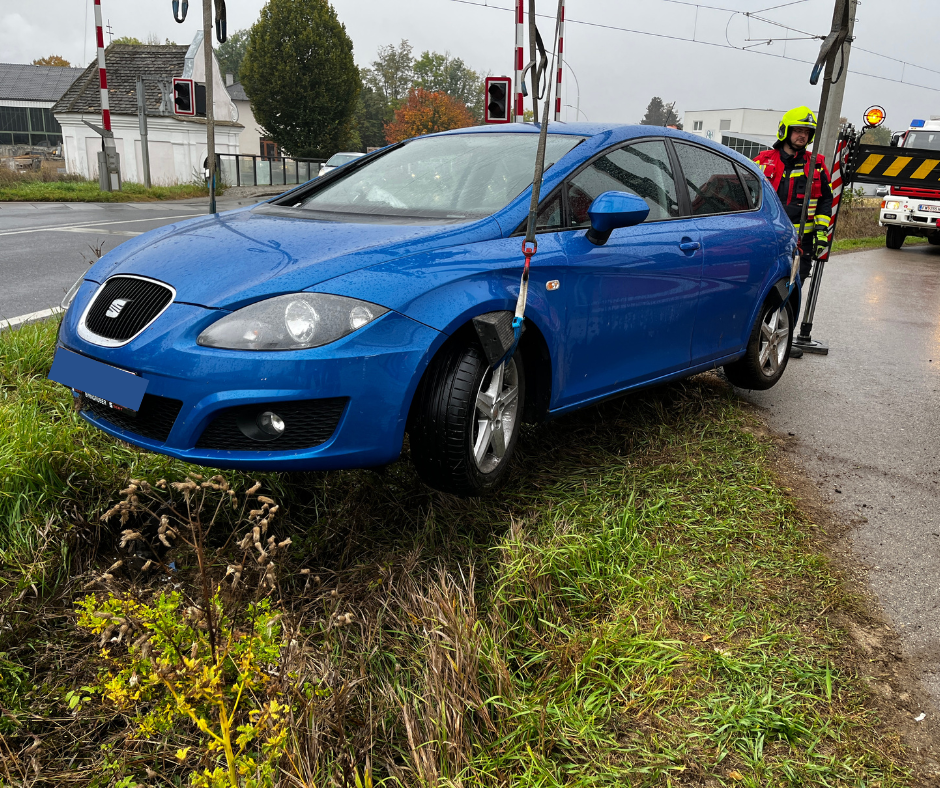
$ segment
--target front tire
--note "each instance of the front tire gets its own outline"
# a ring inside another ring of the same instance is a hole
[[[940,245],[940,232],[934,232],[927,237],[928,243],[932,245]]]
[[[496,488],[505,480],[520,429],[525,391],[524,369],[520,353],[494,370],[490,369],[482,349],[476,344],[456,344],[445,349],[433,360],[417,393],[409,431],[412,460],[421,479],[431,488],[461,496],[476,496]]]
[[[895,226],[888,226],[886,234],[886,248],[896,250],[901,248],[906,237],[906,233],[902,228]]]
[[[766,390],[775,385],[783,374],[789,359],[793,336],[794,319],[790,300],[781,310],[779,302],[768,300],[764,304],[752,329],[744,356],[736,361],[724,366],[725,375],[732,384],[740,388],[755,390]]]

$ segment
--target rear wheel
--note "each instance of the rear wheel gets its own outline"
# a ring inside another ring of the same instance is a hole
[[[899,249],[901,248],[906,237],[906,233],[902,228],[895,226],[888,226],[886,236],[886,247],[889,249]]]
[[[927,237],[928,242],[932,245],[940,245],[940,232],[934,232]]]
[[[789,299],[782,310],[778,301],[766,301],[750,335],[745,354],[741,359],[724,366],[725,375],[732,384],[741,388],[756,390],[765,390],[771,388],[781,377],[788,361],[792,343],[794,319]]]
[[[409,431],[412,460],[422,480],[435,489],[462,496],[475,496],[496,488],[505,479],[518,437],[525,391],[523,365],[519,352],[495,369],[490,369],[481,347],[472,344],[447,347],[432,363],[417,393]]]

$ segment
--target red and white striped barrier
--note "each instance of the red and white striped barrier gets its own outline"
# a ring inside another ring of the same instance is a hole
[[[524,114],[523,91],[523,70],[525,66],[524,53],[524,0],[516,0],[515,18],[515,30],[516,34],[515,47],[515,81],[516,97],[515,106],[516,122],[522,122]]]
[[[833,161],[831,176],[831,186],[833,197],[831,221],[828,229],[829,241],[826,251],[818,258],[827,261],[832,242],[843,191],[842,162],[848,143],[846,139],[840,136]]]
[[[565,0],[561,0],[560,16],[558,32],[557,51],[558,64],[557,73],[556,96],[555,116],[554,119],[557,123],[561,121],[562,100],[562,74],[564,43]]]
[[[109,105],[104,41],[100,0],[94,0],[94,7],[96,31],[97,50],[103,127],[106,131],[111,131],[111,122]]]

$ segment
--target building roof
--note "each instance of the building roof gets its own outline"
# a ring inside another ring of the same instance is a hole
[[[83,70],[76,68],[19,64],[0,64],[0,100],[58,101]]]
[[[227,90],[232,100],[237,101],[250,101],[241,83],[240,82],[236,82],[227,86]]]
[[[183,76],[185,58],[189,47],[180,45],[141,45],[111,44],[106,50],[106,59],[110,109],[112,114],[137,115],[136,81],[139,75],[169,79]],[[53,113],[79,112],[100,113],[101,109],[97,59],[94,59],[53,107]],[[148,115],[159,115],[162,97],[159,86],[154,82],[145,82],[146,109]]]

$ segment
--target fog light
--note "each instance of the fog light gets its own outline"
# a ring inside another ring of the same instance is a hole
[[[891,214],[887,213],[883,215],[885,219],[895,219],[897,218],[896,214]]]
[[[270,411],[266,411],[258,416],[256,422],[260,430],[266,434],[273,437],[279,437],[285,431],[285,425],[283,419],[276,414]]]

